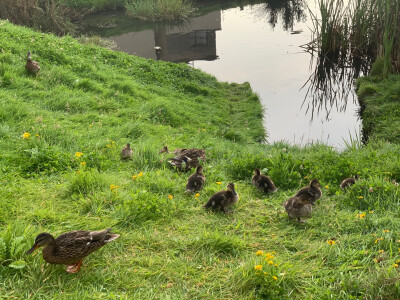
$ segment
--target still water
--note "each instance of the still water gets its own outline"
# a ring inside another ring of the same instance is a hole
[[[307,1],[298,0],[264,1],[257,4],[234,7],[224,7],[213,10],[182,24],[163,24],[145,23],[124,18],[119,15],[103,15],[86,22],[96,24],[98,30],[91,29],[95,33],[114,40],[121,51],[153,59],[159,59],[176,62],[185,62],[215,76],[221,81],[236,82],[249,82],[255,92],[259,95],[265,110],[264,124],[267,131],[269,143],[282,140],[301,145],[319,141],[341,149],[345,147],[344,140],[348,141],[359,132],[360,122],[357,115],[358,105],[351,91],[345,101],[332,106],[322,102],[312,106],[314,90],[307,95],[308,86],[307,81],[314,72],[315,62],[310,54],[304,51],[300,46],[310,42],[312,23],[308,15],[309,11],[305,5]],[[314,0],[308,0],[311,10],[316,6]]]

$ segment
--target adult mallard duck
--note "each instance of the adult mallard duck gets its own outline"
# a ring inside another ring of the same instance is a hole
[[[82,264],[82,260],[91,253],[102,247],[107,243],[112,241],[119,237],[119,234],[112,234],[110,229],[106,229],[101,231],[75,231],[64,233],[55,239],[50,233],[41,233],[36,237],[35,242],[31,249],[25,254],[30,254],[40,247],[45,246],[42,251],[44,260],[51,264],[62,264],[67,265],[67,273],[75,273],[79,271]]]
[[[341,189],[345,189],[349,187],[354,184],[355,184],[355,183],[358,178],[357,176],[355,177],[350,177],[345,179],[341,182],[340,187]]]
[[[236,192],[233,183],[229,183],[227,186],[227,190],[220,191],[212,195],[208,201],[208,202],[202,207],[206,209],[210,208],[217,211],[221,211],[225,213],[229,213],[228,208],[237,202],[239,198],[239,196]]]
[[[200,165],[200,158],[203,162],[206,160],[205,151],[204,149],[200,149],[193,148],[189,149],[183,149],[178,155],[174,157],[169,159],[170,164],[172,165],[181,171],[187,171]]]
[[[122,150],[121,151],[121,159],[124,160],[130,159],[133,153],[133,151],[130,147],[130,145],[128,142],[125,147],[124,146]]]
[[[309,198],[306,194],[302,194],[299,196],[295,196],[290,198],[283,203],[283,205],[285,209],[288,214],[289,218],[293,218],[296,219],[300,222],[305,222],[305,220],[301,220],[301,218],[309,218],[311,217],[312,207],[313,202],[312,201],[310,197]]]
[[[31,54],[29,50],[27,53],[27,61],[25,67],[26,70],[30,73],[35,75],[39,73],[40,69],[39,63],[35,61],[32,61],[31,56]]]
[[[189,177],[188,180],[186,187],[186,192],[193,193],[198,191],[202,189],[206,179],[204,174],[203,171],[203,167],[201,166],[199,166],[196,168],[196,172]]]
[[[316,179],[312,179],[307,187],[304,187],[297,192],[295,196],[296,197],[304,196],[309,198],[312,203],[312,206],[322,195],[321,186],[318,180]]]
[[[272,193],[277,191],[278,190],[275,185],[271,178],[268,176],[262,175],[260,169],[256,168],[254,170],[254,175],[252,178],[252,184],[261,191],[265,193]]]

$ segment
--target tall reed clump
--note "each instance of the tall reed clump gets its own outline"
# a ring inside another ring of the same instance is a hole
[[[126,10],[128,15],[137,18],[147,20],[168,20],[187,19],[191,14],[194,10],[194,3],[190,0],[129,0],[125,5]]]
[[[309,51],[318,53],[318,55],[327,56],[334,54],[338,56],[340,60],[348,62],[358,59],[383,58],[384,62],[383,75],[385,76],[390,72],[400,72],[400,2],[396,0],[384,0],[380,1],[370,0],[349,0],[348,3],[343,0],[319,0],[318,3],[320,16],[311,14],[314,26],[313,39],[306,47]]]
[[[54,0],[1,0],[0,19],[7,19],[13,23],[20,25],[28,26],[39,30],[52,32],[58,35],[61,35],[69,33],[73,31],[75,27],[70,21],[73,18],[78,17],[78,13]]]

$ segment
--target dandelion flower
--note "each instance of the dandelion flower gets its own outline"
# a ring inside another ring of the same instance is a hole
[[[80,157],[84,154],[81,152],[76,152],[74,156],[79,158]]]
[[[168,197],[168,199],[173,199],[173,195],[169,194]]]
[[[82,162],[79,164],[83,165],[86,165],[86,162]]]
[[[398,267],[398,264],[396,263],[392,266],[396,268]]]
[[[390,230],[383,230],[384,233],[386,233],[390,232]]]
[[[327,243],[331,246],[335,245],[336,242],[333,240],[328,240]]]
[[[263,255],[263,251],[262,250],[258,250],[256,253],[257,256],[262,256]]]
[[[201,194],[197,193],[196,192],[195,197],[199,197],[200,195]]]
[[[329,189],[329,186],[327,185],[324,187],[327,189]]]
[[[27,139],[29,139],[31,135],[30,133],[26,132],[22,135],[22,138]]]
[[[384,253],[384,250],[379,250],[379,253]]]
[[[271,277],[275,280],[279,279],[275,276],[273,276]]]
[[[368,212],[371,214],[375,212],[372,210]]]
[[[137,175],[138,177],[143,176],[143,172],[141,172]]]
[[[255,270],[261,270],[262,269],[262,265],[256,265],[255,268]]]
[[[79,170],[75,173],[80,174],[81,172]]]
[[[217,182],[215,183],[219,185],[223,182],[218,182],[220,181]]]
[[[364,197],[363,196],[359,196],[358,199],[363,199]]]
[[[133,175],[132,178],[132,180],[135,180],[138,176],[137,175]]]
[[[274,262],[270,260],[269,262],[268,260],[268,265],[273,265],[274,263]]]
[[[119,186],[112,184],[110,186],[110,190],[113,190],[111,191],[118,189],[119,187]]]
[[[364,213],[360,213],[362,214],[357,214],[356,218],[357,217],[361,218],[359,219],[364,219],[364,218],[366,214]]]

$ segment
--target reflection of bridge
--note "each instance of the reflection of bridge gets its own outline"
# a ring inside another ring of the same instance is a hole
[[[120,49],[125,52],[147,58],[158,59],[175,62],[187,62],[195,60],[213,60],[217,59],[216,48],[216,31],[221,29],[221,11],[215,11],[205,15],[194,18],[189,22],[182,25],[157,25],[154,30],[146,30],[138,32],[131,32],[109,38],[115,41]],[[156,46],[161,47],[160,51],[155,49]]]

